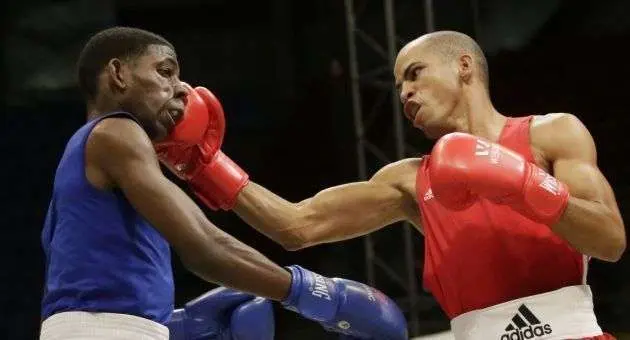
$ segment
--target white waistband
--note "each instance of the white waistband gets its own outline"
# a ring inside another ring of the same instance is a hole
[[[563,288],[550,292],[517,299],[490,307],[465,313],[451,320],[451,327],[456,340],[557,340],[575,338],[581,338],[601,335],[602,331],[597,322],[593,309],[592,293],[588,285],[578,285]]]
[[[75,311],[55,314],[44,320],[41,327],[40,340],[60,340],[64,339],[101,340],[168,340],[169,336],[169,330],[165,326],[147,319],[130,315],[110,313],[98,313]]]

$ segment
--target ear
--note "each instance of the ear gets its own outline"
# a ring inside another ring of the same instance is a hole
[[[473,70],[473,60],[471,56],[466,54],[463,55],[459,57],[458,63],[459,73],[460,77],[464,83],[468,83],[472,80]]]
[[[117,58],[113,58],[107,63],[106,70],[109,77],[110,85],[114,91],[123,92],[129,85],[130,78],[129,75],[129,71],[124,62]]]

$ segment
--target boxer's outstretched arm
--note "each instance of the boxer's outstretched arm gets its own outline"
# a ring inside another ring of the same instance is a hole
[[[159,166],[158,160],[150,140],[140,126],[131,120],[122,118],[111,118],[103,121],[97,125],[89,137],[86,154],[87,167],[99,169],[109,187],[121,189],[125,196],[138,212],[148,220],[169,242],[174,248],[187,268],[205,280],[276,300],[282,300],[287,296],[291,283],[291,276],[289,272],[269,260],[258,252],[225,233],[209,222],[203,213],[186,194],[164,176]]]
[[[410,178],[414,181],[419,159],[409,159],[388,165],[375,174],[370,180],[337,186],[321,191],[314,196],[298,203],[289,202],[256,183],[249,182],[239,194],[234,211],[248,224],[291,251],[321,243],[333,242],[348,239],[367,234],[395,222],[407,219],[418,226],[420,220],[416,202],[412,193],[404,189],[401,183]]]
[[[558,223],[551,227],[554,231],[568,241],[571,245],[584,254],[606,261],[616,261],[620,258],[626,247],[625,229],[612,188],[597,166],[596,148],[593,140],[587,129],[575,116],[567,114],[548,115],[538,127],[532,128],[532,144],[539,147],[551,163],[554,177],[566,184],[571,195],[567,207]]]

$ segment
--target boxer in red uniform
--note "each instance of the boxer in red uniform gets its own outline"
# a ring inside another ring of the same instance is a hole
[[[369,180],[332,187],[300,202],[290,203],[250,180],[248,175],[220,151],[221,140],[212,140],[212,152],[182,160],[175,145],[160,159],[183,178],[192,173],[187,179],[193,191],[210,207],[234,211],[250,225],[290,250],[358,237],[398,221],[409,220],[425,237],[423,284],[435,297],[450,319],[456,339],[476,340],[573,339],[611,339],[599,327],[593,311],[592,293],[586,283],[587,265],[591,257],[610,262],[618,261],[625,249],[625,230],[612,188],[598,168],[595,144],[586,127],[573,114],[555,113],[515,118],[504,116],[494,108],[489,93],[487,64],[482,51],[473,39],[459,32],[443,31],[424,35],[406,45],[397,56],[394,75],[406,117],[429,138],[438,139],[430,155],[402,160],[385,166]]]

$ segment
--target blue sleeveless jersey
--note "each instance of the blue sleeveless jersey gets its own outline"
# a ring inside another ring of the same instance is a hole
[[[130,204],[120,190],[105,191],[97,189],[88,182],[85,173],[85,152],[86,142],[94,126],[103,119],[114,116],[121,116],[133,119],[130,114],[118,112],[106,115],[88,122],[71,137],[56,171],[53,192],[42,234],[42,242],[46,260],[45,284],[42,305],[42,319],[62,311],[86,311],[128,314],[146,318],[164,324],[173,310],[174,290],[169,244]]]

